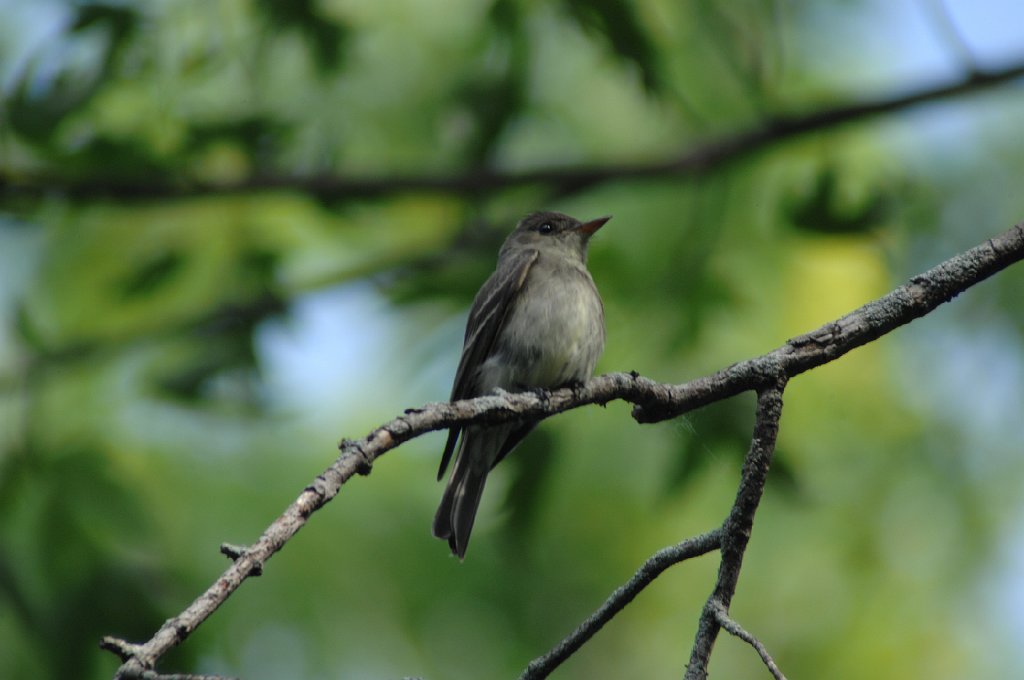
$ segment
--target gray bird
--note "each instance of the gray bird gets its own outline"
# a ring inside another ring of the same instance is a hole
[[[605,344],[603,304],[586,265],[588,241],[611,217],[604,217],[584,223],[557,212],[536,212],[522,219],[500,248],[496,269],[475,296],[468,320],[463,349],[451,395],[451,401],[488,394],[498,388],[512,392],[541,388],[552,389],[589,378]],[[451,428],[437,475],[440,481],[455,451],[453,470],[433,522],[434,536],[448,540],[452,553],[463,559],[488,474],[533,428],[536,422],[512,422],[496,425]]]

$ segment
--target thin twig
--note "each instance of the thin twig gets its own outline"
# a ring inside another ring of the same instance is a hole
[[[238,559],[245,555],[248,550],[248,547],[229,543],[222,543],[219,549],[221,553],[233,561]],[[262,569],[259,565],[251,572],[250,576],[258,576],[262,575]]]
[[[120,674],[116,676],[117,680],[239,680],[238,678],[230,676],[195,674],[162,674],[151,670],[147,670],[132,674]]]
[[[626,583],[616,589],[600,607],[548,653],[531,661],[520,677],[520,680],[537,680],[545,678],[578,649],[630,602],[648,585],[668,568],[685,560],[705,554],[719,548],[722,530],[716,529],[688,539],[676,545],[664,548],[653,555],[642,565]]]
[[[785,676],[767,650],[763,643],[741,626],[738,622],[731,618],[723,606],[717,602],[713,602],[711,606],[718,622],[721,627],[731,634],[751,645],[757,652],[775,680],[786,680]]]
[[[150,669],[142,669],[130,664],[124,664],[115,675],[115,680],[238,680],[227,676],[194,674],[162,674]],[[127,661],[137,656],[141,651],[141,647],[107,635],[101,640],[100,647],[118,655],[123,661]]]

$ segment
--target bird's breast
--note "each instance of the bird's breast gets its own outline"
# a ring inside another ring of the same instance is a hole
[[[602,303],[589,273],[581,266],[567,266],[557,269],[532,271],[505,320],[494,358],[503,368],[499,383],[494,385],[506,389],[551,388],[591,376],[604,345],[604,324]]]

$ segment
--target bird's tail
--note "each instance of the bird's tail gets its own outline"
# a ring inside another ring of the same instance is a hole
[[[473,436],[469,433],[465,433],[452,472],[433,522],[433,533],[436,537],[448,540],[452,553],[462,559],[464,558],[477,511],[481,500],[490,464],[486,458],[480,459],[481,447],[491,447],[492,443],[487,436]]]

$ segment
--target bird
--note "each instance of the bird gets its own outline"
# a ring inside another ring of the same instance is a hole
[[[590,377],[606,343],[603,303],[586,265],[588,245],[592,236],[612,217],[608,216],[583,222],[560,212],[534,212],[522,218],[500,248],[496,268],[477,293],[469,313],[462,352],[451,392],[451,402],[501,391],[512,392],[555,388],[578,383]],[[451,473],[433,521],[433,536],[447,540],[452,553],[463,561],[488,473],[524,439],[537,422],[510,422],[493,425],[470,425],[450,428],[437,476],[440,482],[454,454]]]

